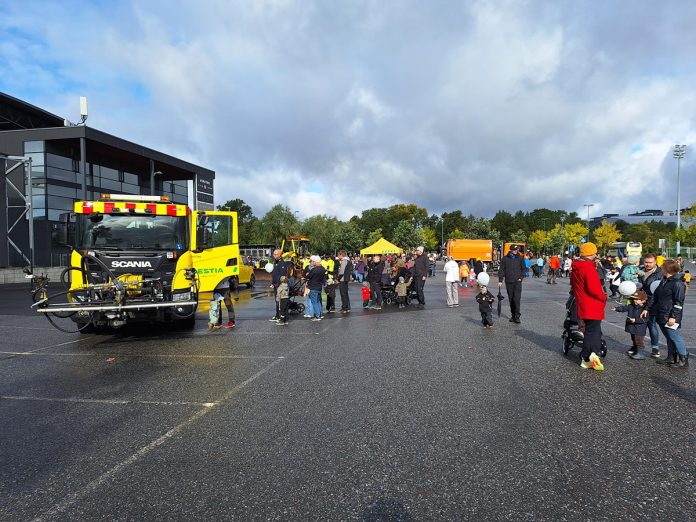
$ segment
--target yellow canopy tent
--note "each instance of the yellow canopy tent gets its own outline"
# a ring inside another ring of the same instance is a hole
[[[381,238],[372,245],[361,250],[359,254],[363,255],[390,254],[402,254],[402,249],[396,246],[383,238]]]

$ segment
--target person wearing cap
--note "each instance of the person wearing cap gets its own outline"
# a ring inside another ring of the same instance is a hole
[[[413,264],[413,282],[416,292],[417,292],[418,306],[422,307],[425,306],[424,292],[423,289],[429,270],[429,262],[428,258],[424,253],[424,246],[419,246],[416,250],[416,258]]]
[[[571,287],[576,299],[577,317],[584,322],[584,336],[583,347],[580,355],[581,361],[580,366],[584,369],[604,370],[604,366],[599,356],[602,336],[601,323],[604,318],[607,296],[603,289],[595,264],[595,260],[597,256],[597,246],[593,243],[589,242],[580,245],[580,258],[573,261],[571,272]]]
[[[523,255],[520,255],[518,245],[514,244],[510,246],[508,254],[501,259],[500,267],[498,273],[499,287],[505,283],[510,306],[511,315],[510,322],[519,323],[521,314],[520,307],[522,286],[522,282],[525,276],[526,267]]]

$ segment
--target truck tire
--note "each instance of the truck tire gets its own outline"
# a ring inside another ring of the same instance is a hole
[[[249,281],[246,286],[251,289],[255,284],[255,275],[253,274],[251,274]]]
[[[238,277],[234,276],[235,277],[231,277],[229,281],[230,283],[230,289],[231,291],[235,291],[238,289],[239,285],[239,281]]]

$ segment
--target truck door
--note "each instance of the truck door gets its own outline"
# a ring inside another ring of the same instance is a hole
[[[193,211],[192,218],[191,248],[193,265],[199,274],[201,292],[211,292],[225,279],[239,275],[238,226],[236,212],[214,211]]]

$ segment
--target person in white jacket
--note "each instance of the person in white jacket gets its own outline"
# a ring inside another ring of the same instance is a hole
[[[459,307],[458,295],[459,266],[455,260],[450,257],[444,265],[445,279],[447,302],[447,307]]]
[[[569,256],[566,256],[564,261],[563,266],[564,277],[570,277],[570,272],[572,268],[572,258],[571,260]]]

